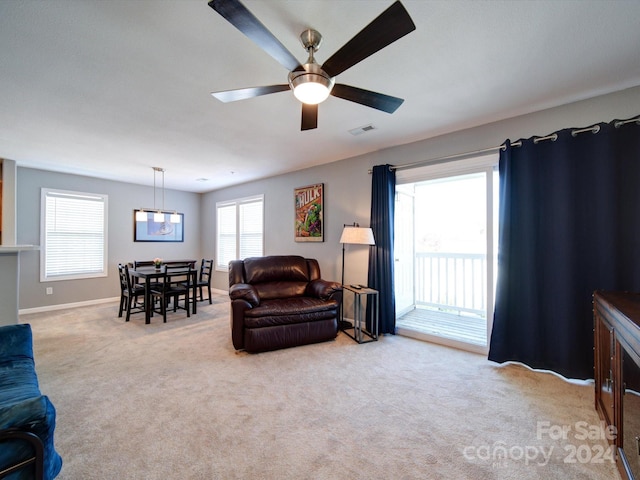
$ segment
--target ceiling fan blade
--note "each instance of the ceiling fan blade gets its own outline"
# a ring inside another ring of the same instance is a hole
[[[404,101],[403,99],[351,86],[342,84],[335,84],[330,95],[340,98],[364,105],[388,113],[394,113],[397,109]]]
[[[411,32],[416,28],[408,13],[400,1],[397,1],[375,19],[328,59],[321,67],[329,76],[334,77],[371,55]]]
[[[212,0],[207,4],[273,58],[290,71],[302,68],[299,62],[265,26],[238,0]]]
[[[302,111],[301,130],[303,131],[317,128],[318,104],[311,105],[302,103]]]
[[[241,100],[283,91],[290,90],[290,86],[287,84],[281,84],[277,85],[265,86],[239,89],[216,92],[211,93],[212,96],[225,103]]]

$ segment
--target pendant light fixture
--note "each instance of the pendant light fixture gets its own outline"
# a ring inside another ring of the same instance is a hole
[[[154,171],[154,184],[153,188],[154,192],[153,214],[153,221],[157,223],[161,223],[165,221],[164,196],[164,179],[165,169],[161,167],[152,167]],[[157,187],[157,174],[161,172],[161,181],[162,209],[156,209]],[[152,211],[150,210],[141,209],[136,212],[136,222],[146,222],[148,217],[148,213]],[[170,215],[169,220],[170,223],[180,223],[181,219],[177,211],[173,211]]]

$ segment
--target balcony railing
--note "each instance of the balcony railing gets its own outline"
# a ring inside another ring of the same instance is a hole
[[[448,311],[466,312],[484,317],[486,313],[486,289],[485,285],[486,273],[486,254],[429,253],[416,253],[415,264],[415,299],[416,305],[436,308]]]

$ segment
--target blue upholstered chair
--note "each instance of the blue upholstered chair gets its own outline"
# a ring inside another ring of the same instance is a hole
[[[30,325],[26,324],[0,326],[0,478],[14,480],[40,479],[49,480],[55,478],[61,470],[62,460],[54,447],[54,435],[56,412],[48,397],[41,394],[35,369],[32,344],[32,334]]]

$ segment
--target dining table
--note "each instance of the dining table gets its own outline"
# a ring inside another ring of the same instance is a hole
[[[155,266],[140,266],[137,268],[129,269],[129,273],[133,277],[144,280],[144,294],[145,316],[145,323],[149,325],[153,309],[151,298],[151,285],[153,280],[165,279],[165,267],[156,268]],[[196,283],[198,270],[190,267],[186,265],[184,269],[175,269],[171,270],[171,274],[177,276],[184,276],[187,272],[191,274],[191,284],[192,291],[191,295],[192,311],[193,315],[197,313],[197,300],[196,302],[197,287]]]

